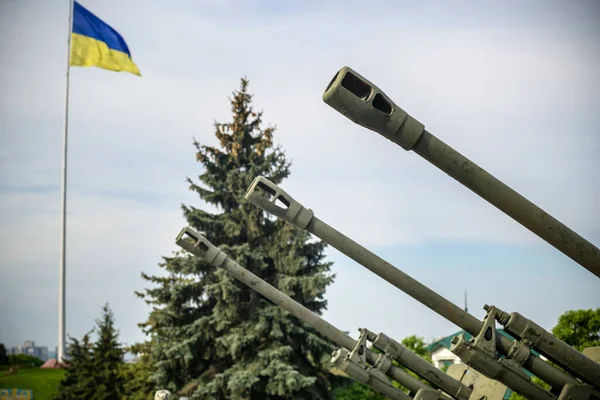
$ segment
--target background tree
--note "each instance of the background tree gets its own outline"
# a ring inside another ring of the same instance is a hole
[[[4,365],[8,364],[9,360],[7,353],[7,351],[5,345],[2,343],[0,343],[0,365]]]
[[[412,335],[403,339],[401,344],[413,352],[426,360],[431,363],[432,362],[430,353],[427,349],[427,345],[425,343],[424,338],[416,335]]]
[[[153,366],[149,358],[150,342],[137,344],[129,347],[128,351],[137,356],[137,359],[130,363],[123,363],[121,369],[121,375],[124,382],[122,400],[147,400],[153,398],[153,394],[157,389],[151,379]]]
[[[594,309],[568,311],[561,315],[558,320],[557,325],[552,329],[552,333],[557,337],[578,350],[581,351],[587,347],[600,346],[600,308]]]
[[[124,351],[117,339],[118,333],[114,326],[114,316],[107,303],[102,310],[102,318],[96,320],[98,340],[94,343],[92,357],[94,372],[94,386],[97,392],[94,397],[95,400],[99,400],[120,399],[123,392],[123,386],[124,382],[120,372],[123,363]]]
[[[94,399],[95,391],[93,380],[93,375],[92,344],[90,340],[90,332],[83,336],[81,341],[70,337],[70,343],[68,347],[68,351],[69,357],[67,362],[65,374],[59,385],[54,398],[56,400]]]
[[[35,367],[43,365],[44,361],[41,359],[35,356],[24,354],[12,354],[8,356],[8,364],[15,366],[26,366],[31,367],[31,366]]]
[[[363,385],[353,380],[348,386],[342,388],[336,389],[335,394],[335,400],[384,400],[387,398],[368,387],[370,386]]]
[[[123,392],[123,379],[120,373],[122,369],[124,352],[118,341],[118,333],[114,326],[114,318],[108,304],[103,307],[101,319],[96,320],[96,326],[94,330],[84,335],[81,341],[71,338],[69,348],[65,375],[58,388],[55,400],[73,400],[77,399],[102,400],[121,400]],[[93,331],[96,331],[98,338],[94,344],[89,337]]]
[[[168,276],[150,276],[142,274],[143,278],[157,286],[138,294],[154,307],[142,328],[152,337],[151,360],[155,368],[151,378],[161,388],[189,395],[196,399],[328,399],[337,379],[326,371],[334,347],[313,330],[227,274],[188,254],[177,252],[171,257],[164,257],[161,264]],[[253,112],[247,79],[242,79],[240,89],[230,98],[233,121],[225,124],[215,123],[215,134],[219,142],[218,148],[195,142],[196,158],[204,167],[197,183],[188,178],[191,190],[197,193],[202,201],[213,208],[211,212],[191,206],[182,206],[183,213],[189,225],[203,234],[233,259],[314,312],[320,313],[326,308],[325,289],[334,279],[329,272],[331,263],[324,261],[324,243],[309,241],[309,234],[279,220],[271,220],[259,209],[242,198],[255,176],[263,175],[278,185],[290,175],[289,164],[281,148],[273,146],[274,127],[261,128],[262,112]]]

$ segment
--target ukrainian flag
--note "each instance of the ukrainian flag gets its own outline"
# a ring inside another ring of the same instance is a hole
[[[129,72],[141,76],[139,69],[133,61],[127,45],[122,37],[112,28],[82,6],[75,0],[73,6],[73,23],[71,37],[71,52],[70,65],[84,67],[94,66],[113,71],[120,71]]]

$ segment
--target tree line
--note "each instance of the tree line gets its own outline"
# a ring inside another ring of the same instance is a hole
[[[6,346],[2,343],[0,343],[0,366],[14,366],[18,367],[22,366],[27,367],[37,367],[42,365],[43,361],[37,357],[25,354],[8,354]]]
[[[151,287],[135,294],[151,307],[148,318],[138,325],[149,339],[126,349],[119,343],[112,312],[106,304],[94,330],[98,339],[92,341],[91,332],[78,339],[70,338],[68,368],[54,400],[88,399],[93,400],[132,400],[151,399],[155,390],[166,389],[175,395],[197,400],[240,399],[248,400],[311,399],[384,399],[367,387],[329,372],[329,361],[336,346],[313,329],[237,281],[225,272],[180,250],[169,256],[164,256],[159,265],[165,273],[161,276],[140,275]],[[327,307],[325,292],[336,276],[330,272],[332,263],[325,259],[325,243],[311,241],[308,233],[278,219],[270,219],[258,208],[242,199],[255,176],[262,175],[278,185],[290,175],[290,163],[281,147],[273,145],[274,126],[262,127],[262,112],[254,111],[247,79],[242,79],[240,86],[230,97],[232,116],[231,122],[213,124],[219,146],[210,146],[193,141],[195,156],[202,171],[195,179],[187,178],[189,189],[198,195],[202,205],[213,207],[213,213],[194,205],[182,205],[181,210],[189,225],[206,236],[238,263],[317,314],[321,314]],[[600,343],[600,309],[574,311],[563,315],[553,333],[577,348]],[[429,360],[422,337],[411,336],[403,340],[402,344]],[[126,350],[138,355],[136,362],[126,363],[122,360]]]

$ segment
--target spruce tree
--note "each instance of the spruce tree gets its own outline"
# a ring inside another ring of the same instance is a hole
[[[118,341],[118,333],[114,326],[114,316],[107,303],[102,310],[102,318],[96,321],[98,338],[93,347],[94,386],[97,392],[94,397],[95,400],[119,400],[123,391],[123,379],[120,373],[123,362],[124,351]]]
[[[67,364],[65,375],[59,385],[55,400],[121,400],[123,392],[123,379],[121,374],[123,362],[123,350],[117,340],[118,334],[114,326],[114,318],[108,304],[103,307],[101,319],[96,320],[95,330],[98,337],[94,344],[90,339],[91,332],[84,335],[81,341],[70,337]]]
[[[95,394],[94,381],[93,377],[94,373],[92,354],[92,344],[90,340],[90,332],[83,336],[81,341],[70,337],[70,343],[68,347],[68,357],[65,368],[66,368],[65,374],[58,387],[54,400],[70,400],[93,399]]]
[[[7,351],[5,345],[2,343],[0,343],[0,365],[3,365],[8,364],[9,360],[7,353]]]
[[[216,269],[202,260],[182,252],[176,252],[172,257],[164,257],[161,264],[168,276],[141,276],[157,286],[139,293],[153,308],[147,321],[140,326],[151,336],[151,355],[154,371],[152,378],[158,387],[189,396],[193,399],[330,399],[338,379],[327,372],[330,354],[334,347],[311,328],[231,277],[225,271]],[[281,221],[269,218],[258,208],[244,200],[243,196],[255,177],[261,175],[278,184],[288,177],[290,164],[281,148],[273,145],[274,127],[262,128],[262,112],[254,112],[247,79],[242,79],[240,88],[230,98],[233,120],[227,124],[215,123],[215,133],[220,146],[214,147],[201,144],[194,140],[197,161],[203,166],[197,182],[188,178],[189,187],[207,204],[213,207],[213,213],[191,205],[182,205],[183,213],[189,225],[201,233],[238,263],[315,312],[320,314],[326,307],[325,290],[335,277],[329,273],[331,263],[324,260],[324,243],[312,241],[307,233]]]

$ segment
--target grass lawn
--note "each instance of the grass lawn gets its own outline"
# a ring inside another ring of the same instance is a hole
[[[50,369],[28,368],[26,369],[21,369],[14,375],[6,375],[6,371],[0,371],[0,389],[11,389],[15,388],[22,389],[31,389],[33,392],[33,400],[50,400],[56,391],[59,383],[63,377],[65,371],[61,369]]]

